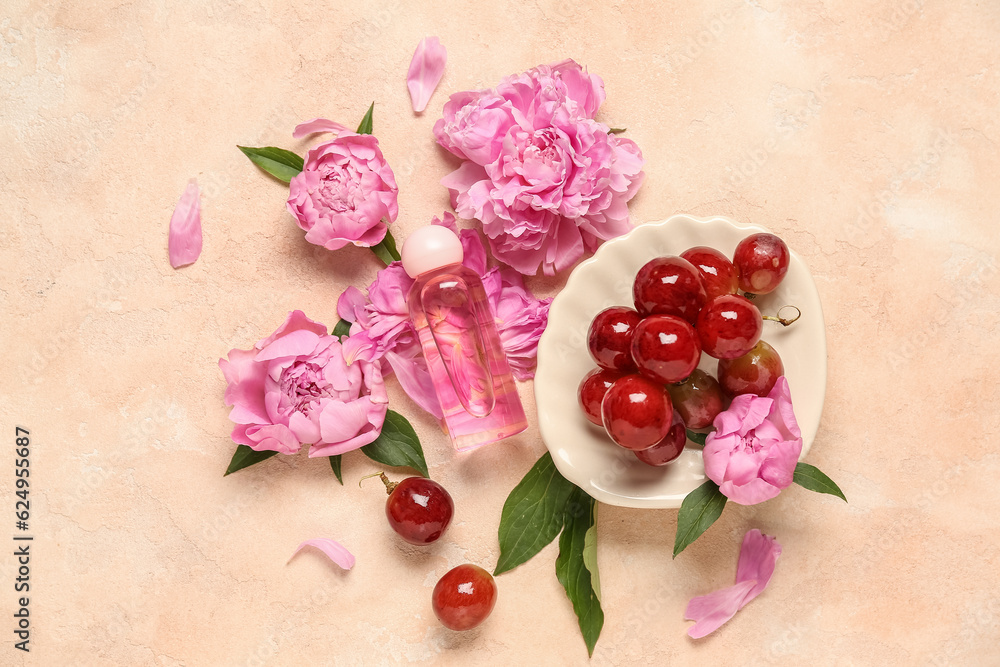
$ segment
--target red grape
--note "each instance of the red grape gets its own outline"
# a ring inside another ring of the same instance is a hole
[[[747,299],[738,295],[722,295],[708,302],[700,313],[696,326],[703,351],[713,357],[720,359],[732,359],[743,355],[750,351],[760,338],[763,327],[763,320],[757,307]]]
[[[739,289],[755,294],[766,294],[778,287],[788,270],[790,257],[786,244],[777,236],[767,233],[758,233],[745,238],[736,247],[733,262],[739,272]]]
[[[675,410],[672,425],[664,439],[652,447],[644,450],[634,452],[637,458],[644,463],[653,466],[664,466],[678,459],[687,441],[686,428]]]
[[[442,624],[452,630],[463,631],[476,627],[488,617],[494,608],[497,597],[497,587],[493,576],[481,567],[470,564],[462,564],[447,572],[437,583],[432,593],[432,606],[435,614]]]
[[[397,483],[390,481],[384,473],[376,473],[368,477],[378,475],[385,485],[388,496],[385,508],[386,516],[392,529],[409,543],[417,545],[427,545],[439,539],[450,523],[454,512],[454,503],[449,493],[438,482],[422,477],[409,477]]]
[[[643,316],[654,314],[666,314],[681,317],[693,324],[706,300],[706,293],[699,270],[687,260],[674,256],[655,258],[640,268],[633,285],[633,294],[636,310]]]
[[[632,340],[631,352],[639,372],[649,378],[665,384],[678,382],[688,377],[697,366],[701,355],[701,348],[697,332],[686,320],[670,315],[652,315],[639,322]]]
[[[605,428],[612,440],[623,447],[635,451],[651,447],[663,439],[669,431],[673,410],[669,396],[663,385],[636,374],[630,374],[617,379],[608,390],[602,405],[602,415]]]
[[[597,364],[603,368],[624,371],[630,371],[635,369],[630,350],[633,333],[641,318],[636,311],[625,307],[611,307],[602,311],[595,316],[591,323],[588,334],[588,344],[590,352]]]
[[[762,339],[746,355],[730,360],[720,360],[718,364],[718,379],[723,389],[731,396],[749,393],[764,397],[770,392],[778,378],[784,374],[783,364],[776,350]]]
[[[721,252],[713,248],[705,246],[697,246],[687,250],[679,256],[687,260],[699,270],[706,292],[708,300],[723,294],[734,294],[738,292],[739,286],[739,272],[731,261]]]
[[[700,369],[695,369],[683,383],[671,385],[667,387],[675,409],[680,415],[687,428],[696,429],[707,427],[712,424],[715,418],[723,410],[723,397],[719,382],[708,373]]]
[[[588,420],[599,426],[603,426],[601,407],[605,394],[613,382],[622,376],[620,372],[600,368],[593,370],[585,376],[579,387],[578,395],[581,406]]]

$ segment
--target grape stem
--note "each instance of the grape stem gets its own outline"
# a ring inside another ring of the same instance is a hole
[[[788,326],[799,319],[802,315],[801,311],[797,306],[791,305],[785,305],[778,309],[777,316],[762,315],[763,320],[777,321],[784,326]],[[794,308],[797,314],[791,318],[784,318],[780,316],[781,311],[787,308]]]
[[[385,486],[387,495],[391,495],[394,489],[398,486],[398,482],[393,482],[388,479],[384,472],[380,471],[362,477],[359,481],[359,488],[364,480],[373,477],[379,477]]]

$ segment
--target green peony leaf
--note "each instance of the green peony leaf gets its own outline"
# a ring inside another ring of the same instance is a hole
[[[373,118],[372,120],[374,103],[373,101],[358,127],[357,134],[372,134],[373,128]]]
[[[719,518],[727,501],[726,495],[722,494],[715,482],[708,480],[687,495],[683,501],[678,516],[677,529],[673,554],[674,558],[693,542]]]
[[[585,536],[583,552],[583,558],[584,564],[590,573],[591,577],[592,586],[599,602],[601,600],[600,579],[597,564],[596,523],[588,529]]]
[[[371,459],[388,466],[399,467],[410,467],[416,470],[425,477],[430,477],[420,442],[412,426],[404,416],[388,409],[381,433],[375,441],[361,448],[362,452]]]
[[[687,439],[691,441],[700,446],[705,446],[706,440],[708,433],[704,433],[696,432],[691,430],[687,430]]]
[[[575,486],[568,502],[564,529],[560,538],[560,551],[556,561],[556,575],[573,605],[584,640],[591,656],[602,629],[604,620],[603,611],[601,607],[597,572],[595,523],[596,519],[596,504],[594,499]]]
[[[608,132],[611,134],[619,134],[623,133],[627,131],[627,128],[609,128]]]
[[[836,496],[847,502],[845,495],[836,483],[816,467],[805,463],[799,462],[796,466],[793,476],[793,482],[807,489],[815,492],[824,493]]]
[[[332,335],[341,338],[348,336],[352,323],[344,319],[340,319],[332,331]]]
[[[552,461],[551,454],[547,452],[536,463],[510,493],[503,506],[498,533],[500,552],[494,575],[508,571],[527,561],[552,541],[563,527],[567,502],[576,487],[562,477]]]
[[[342,486],[343,484],[341,469],[342,459],[342,455],[335,455],[329,457],[330,464],[333,472]]]
[[[398,261],[402,258],[399,253],[394,239],[389,229],[387,229],[385,237],[382,241],[371,248],[375,255],[387,265],[394,261]]]
[[[303,169],[304,161],[302,157],[290,151],[274,147],[251,147],[237,146],[241,151],[255,164],[263,170],[286,184]]]
[[[261,462],[279,453],[275,451],[256,451],[246,445],[239,445],[233,456],[224,476],[227,476],[237,471]]]

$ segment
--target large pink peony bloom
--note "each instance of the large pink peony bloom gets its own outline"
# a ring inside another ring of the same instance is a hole
[[[416,332],[410,320],[406,299],[414,281],[405,273],[400,262],[394,262],[380,271],[368,290],[367,298],[358,288],[350,287],[342,294],[338,303],[338,316],[353,323],[348,337],[344,342],[345,355],[350,359],[358,358],[373,362],[382,362],[384,373],[394,372],[405,392],[421,407],[440,419],[442,414]],[[485,250],[477,233],[471,229],[458,230],[454,216],[446,212],[443,219],[434,218],[433,223],[447,226],[458,233],[464,248],[464,265],[483,277],[484,286],[495,316],[499,333],[514,377],[520,380],[530,379],[533,375],[538,341],[546,325],[551,298],[538,300],[524,288],[521,276],[507,269],[495,268],[487,271]]]
[[[388,402],[380,365],[360,360],[349,363],[345,358],[340,341],[327,333],[326,327],[307,318],[301,310],[292,311],[278,330],[260,341],[250,350],[233,349],[219,364],[227,382],[224,402],[233,407],[229,418],[236,423],[231,439],[258,451],[271,450],[286,454],[297,453],[303,444],[310,444],[310,457],[337,455],[361,447],[374,441],[380,433],[387,410]]]
[[[735,502],[745,505],[756,504],[777,496],[780,491],[792,484],[794,471],[802,448],[801,433],[794,415],[787,379],[782,375],[765,399],[752,394],[743,394],[735,397],[729,409],[719,414],[714,421],[715,430],[706,439],[703,456],[706,475],[719,486],[722,493]]]
[[[450,191],[453,205],[461,217],[480,219],[494,255],[523,274],[536,274],[539,268],[550,275],[574,263],[587,251],[592,251],[603,241],[625,233],[630,227],[627,202],[634,196],[643,179],[641,151],[633,141],[609,133],[609,127],[592,119],[605,96],[601,79],[587,73],[570,59],[504,79],[494,90],[464,91],[451,97],[433,131],[440,145],[467,161],[441,181]]]
[[[318,145],[308,151],[302,172],[291,179],[287,208],[304,231],[309,242],[334,250],[349,244],[365,247],[376,245],[385,237],[388,223],[394,221],[398,214],[398,190],[393,173],[380,151],[377,139],[370,135],[361,135],[348,131],[338,124],[322,119],[318,119],[297,126],[294,136],[327,131],[340,132],[333,140]]]

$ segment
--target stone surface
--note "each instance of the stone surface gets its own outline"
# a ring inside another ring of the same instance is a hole
[[[571,56],[605,78],[608,98],[598,118],[627,132],[645,151],[647,180],[631,207],[638,223],[685,212],[761,223],[780,235],[809,264],[824,301],[829,341],[828,399],[810,461],[839,481],[851,504],[793,489],[763,506],[728,508],[719,523],[675,561],[670,557],[677,512],[599,507],[599,554],[606,621],[592,664],[996,664],[1000,659],[1000,459],[996,343],[1000,306],[995,219],[999,203],[1000,10],[996,3],[714,1],[703,3],[616,2],[452,3],[450,10],[400,2],[132,2],[58,3],[9,0],[0,19],[0,204],[0,332],[7,354],[0,390],[0,422],[7,445],[0,496],[13,510],[14,426],[31,430],[31,654],[12,649],[15,559],[3,556],[3,664],[147,665],[438,664],[583,664],[588,660],[571,607],[553,573],[556,545],[499,579],[499,604],[483,627],[462,635],[445,630],[433,617],[429,595],[439,575],[465,560],[491,568],[498,554],[496,530],[505,495],[543,451],[536,427],[510,441],[459,457],[436,425],[391,385],[392,406],[412,418],[434,475],[456,498],[456,520],[442,541],[425,550],[402,544],[384,522],[381,485],[358,488],[358,478],[377,469],[359,453],[344,457],[345,486],[337,485],[325,460],[280,457],[223,479],[232,450],[218,358],[271,332],[294,307],[332,326],[339,292],[372,280],[378,262],[364,249],[329,252],[309,245],[284,209],[285,189],[250,164],[235,145],[277,145],[302,152],[309,142],[290,137],[294,124],[320,115],[351,125],[375,100],[375,131],[401,185],[397,239],[449,206],[439,181],[455,163],[433,144],[431,129],[448,94]],[[741,535],[753,526],[777,537],[784,549],[769,589],[714,635],[697,642],[685,637],[686,600],[732,582]],[[167,226],[173,207],[191,176],[202,185],[204,252],[195,265],[173,271],[167,258]],[[449,51],[446,73],[425,114],[412,113],[404,77],[415,45],[425,35],[438,35]],[[347,574],[310,552],[285,562],[301,540],[322,536],[337,538],[358,557]],[[556,294],[564,276],[528,281],[541,294]],[[530,383],[520,388],[535,422]]]

